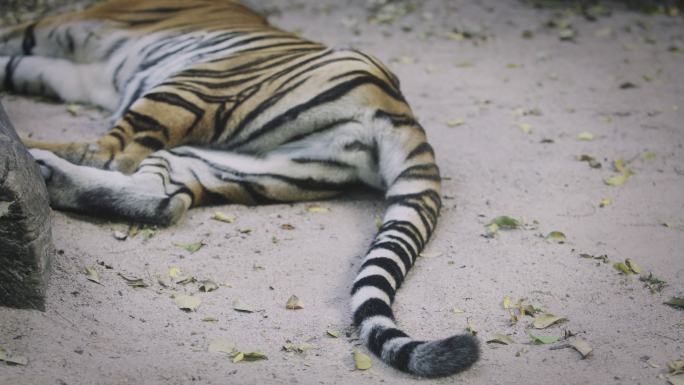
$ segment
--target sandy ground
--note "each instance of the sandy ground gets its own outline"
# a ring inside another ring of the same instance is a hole
[[[255,207],[227,206],[192,210],[178,225],[119,241],[112,234],[128,225],[59,212],[54,212],[54,238],[58,249],[45,312],[0,309],[0,346],[28,358],[28,366],[0,365],[0,384],[411,384],[415,383],[502,384],[665,384],[666,362],[684,356],[684,313],[662,304],[671,297],[684,295],[684,89],[683,18],[648,16],[618,9],[594,22],[577,15],[567,15],[575,32],[574,41],[560,41],[559,30],[544,26],[559,10],[533,9],[514,1],[443,1],[430,1],[388,24],[368,24],[366,2],[343,6],[312,1],[266,4],[274,24],[333,45],[350,45],[374,54],[389,64],[402,80],[402,89],[428,131],[444,176],[445,208],[436,235],[397,297],[395,308],[400,325],[416,337],[429,339],[464,332],[469,321],[484,341],[497,332],[512,336],[514,345],[482,344],[482,360],[464,374],[441,380],[420,380],[400,373],[375,360],[371,370],[355,371],[351,351],[364,351],[349,328],[348,292],[361,255],[370,241],[383,206],[378,195],[360,195],[317,204],[330,212],[310,212],[308,204]],[[108,127],[102,113],[83,107],[74,117],[63,105],[6,95],[1,99],[19,131],[54,140],[96,137]],[[569,320],[542,330],[533,330],[531,316],[512,325],[503,297],[519,298]],[[585,360],[575,350],[530,344],[528,333],[561,337],[576,333],[595,349]],[[669,283],[661,293],[651,293],[637,277],[621,275],[611,264],[628,258]],[[234,364],[226,354],[208,352],[209,343],[220,338],[231,342],[240,350],[266,353],[268,360]],[[216,292],[200,293],[197,283],[160,285],[174,266],[195,277],[222,284]],[[486,222],[502,214],[520,218],[532,228],[499,232],[494,238],[483,237]],[[634,173],[623,186],[607,186],[602,179],[617,175],[611,164],[621,158]],[[197,312],[187,313],[176,308],[172,293],[191,293],[203,301]],[[315,345],[303,355],[280,350],[288,341]],[[562,231],[567,238],[564,244],[547,243],[542,237],[551,231]],[[302,299],[304,310],[286,310],[284,304],[293,293]],[[118,274],[142,278],[149,288],[131,288]],[[217,209],[238,218],[232,225],[210,219]],[[88,281],[82,271],[88,266],[100,272],[102,285]],[[256,312],[242,314],[231,309],[234,300],[250,305]],[[199,242],[206,245],[193,254],[173,244]],[[603,163],[597,170],[576,158],[585,153]],[[578,256],[582,253],[608,256],[610,264]],[[584,130],[596,136],[591,142],[576,139]],[[341,338],[326,337],[326,329],[342,330]],[[599,208],[601,199],[611,199],[613,203]]]

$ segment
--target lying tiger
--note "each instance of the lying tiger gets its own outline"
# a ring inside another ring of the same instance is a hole
[[[333,49],[272,27],[261,16],[235,2],[210,0],[114,0],[77,13],[56,16],[0,30],[0,90],[51,96],[69,102],[91,103],[113,111],[113,127],[96,142],[49,143],[25,140],[43,172],[53,208],[164,225],[174,224],[190,207],[222,203],[254,204],[314,200],[332,197],[359,183],[386,191],[387,211],[352,287],[353,321],[368,349],[394,368],[419,376],[435,377],[453,374],[470,367],[479,357],[478,340],[466,334],[435,341],[415,341],[396,327],[391,306],[396,292],[435,228],[440,208],[440,176],[432,148],[401,93],[398,80],[379,60],[353,49]]]

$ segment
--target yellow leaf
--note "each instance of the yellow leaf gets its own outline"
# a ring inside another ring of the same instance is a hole
[[[371,357],[365,354],[355,350],[353,353],[353,356],[355,364],[356,369],[361,370],[366,370],[371,368],[372,366],[372,362]]]
[[[599,207],[604,207],[609,205],[613,202],[611,198],[605,198],[599,201]]]
[[[101,284],[100,280],[100,276],[99,272],[95,269],[86,267],[85,270],[86,278],[91,281],[96,283]]]
[[[540,315],[535,318],[533,324],[535,328],[539,329],[543,329],[548,327],[558,322],[567,320],[567,318],[560,316],[556,316],[549,313],[545,313]]]
[[[461,119],[454,119],[446,122],[447,126],[450,127],[456,127],[464,124],[464,121]]]
[[[625,168],[624,161],[621,159],[618,159],[614,160],[613,164],[615,171],[616,171],[623,174],[625,173]]]
[[[331,337],[334,338],[339,338],[340,334],[340,331],[338,330],[332,329],[328,329],[327,331],[326,329],[326,334]]]
[[[505,296],[503,299],[503,305],[504,309],[508,309],[511,308],[512,299],[508,296]]]
[[[459,308],[454,307],[452,310],[452,313],[457,314],[461,314],[465,313],[465,311]]]
[[[311,206],[307,208],[307,211],[313,213],[326,213],[330,211],[330,209],[324,207],[316,206]]]
[[[634,274],[630,268],[624,263],[620,262],[613,264],[613,267],[622,273],[626,275],[629,275]]]
[[[213,214],[212,219],[223,222],[227,223],[231,223],[235,222],[236,218],[235,216],[222,213],[218,211]]]
[[[570,347],[571,346],[581,354],[583,359],[587,357],[593,350],[593,349],[588,343],[581,339],[576,339],[569,343]]]
[[[299,299],[296,295],[292,295],[287,301],[285,308],[291,310],[296,310],[303,309],[303,305]]]
[[[595,139],[595,135],[591,133],[587,132],[582,132],[576,136],[578,140],[586,141],[590,141]]]
[[[245,356],[243,352],[238,352],[233,358],[232,362],[235,363],[237,363],[243,361]]]
[[[604,179],[604,183],[611,186],[618,186],[622,185],[628,180],[631,175],[632,174],[629,172],[617,175]]]
[[[625,261],[625,265],[634,273],[636,274],[640,274],[642,271],[642,269],[635,263],[630,259],[628,257]]]
[[[170,278],[175,278],[179,276],[181,272],[181,269],[175,266],[170,268],[168,274]]]
[[[656,157],[656,153],[652,151],[648,151],[643,154],[643,158],[646,160],[654,160]]]
[[[546,235],[544,239],[548,242],[563,243],[567,240],[565,234],[559,231],[553,231]]]
[[[519,124],[518,125],[519,129],[524,133],[527,134],[531,133],[532,129],[532,125],[528,123],[521,123]]]

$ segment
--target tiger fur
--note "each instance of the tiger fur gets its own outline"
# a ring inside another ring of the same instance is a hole
[[[479,357],[478,340],[466,334],[435,341],[415,341],[396,326],[391,306],[396,292],[434,230],[440,210],[440,176],[431,145],[401,93],[398,79],[377,59],[353,49],[333,49],[269,26],[264,18],[236,2],[212,0],[114,0],[77,13],[54,16],[15,26],[0,28],[0,90],[50,96],[66,101],[95,104],[112,111],[112,128],[96,142],[47,143],[25,139],[45,178],[53,208],[165,225],[177,222],[190,207],[221,203],[252,204],[314,200],[336,196],[349,186],[361,183],[386,192],[387,211],[353,283],[351,303],[354,323],[368,349],[394,368],[422,377],[438,377],[456,373],[470,367]]]

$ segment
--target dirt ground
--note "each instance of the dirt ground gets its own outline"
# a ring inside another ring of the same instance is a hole
[[[399,6],[370,9],[368,2],[300,1],[259,3],[274,24],[328,44],[356,47],[382,58],[401,78],[403,91],[428,132],[443,173],[445,206],[436,234],[399,293],[395,306],[398,323],[414,337],[430,339],[463,332],[470,322],[482,340],[482,358],[470,371],[442,380],[419,380],[391,369],[374,357],[371,370],[354,370],[352,351],[366,352],[351,331],[348,301],[351,281],[384,207],[380,196],[367,193],[316,204],[330,211],[310,212],[311,203],[257,207],[227,206],[196,209],[174,227],[145,230],[123,241],[115,239],[114,231],[127,231],[129,225],[55,211],[53,236],[58,249],[45,312],[0,308],[0,346],[28,359],[27,366],[0,365],[0,384],[419,384],[666,384],[667,362],[684,356],[684,313],[662,303],[684,292],[684,18],[661,15],[645,15],[614,7],[609,15],[591,9],[596,20],[561,9],[536,9],[514,1],[421,1],[415,9]],[[106,115],[96,110],[2,94],[2,101],[19,132],[54,140],[94,138],[107,129]],[[506,295],[568,320],[537,331],[527,315],[514,324],[502,303]],[[623,275],[611,265],[629,259],[669,284],[660,292],[651,292],[637,275]],[[268,360],[234,363],[227,354],[207,351],[214,340],[227,340],[242,352],[264,352]],[[198,283],[172,284],[168,271],[175,266],[190,276],[219,283],[218,291],[200,292]],[[487,222],[503,214],[520,219],[526,227],[485,236]],[[173,294],[192,294],[203,301],[195,313],[178,310]],[[609,186],[603,180],[620,174],[612,163],[620,158],[633,173],[622,186]],[[594,348],[587,359],[564,344],[579,337]],[[551,345],[532,345],[530,334],[567,338]],[[497,333],[510,335],[515,343],[508,345],[483,343]],[[285,310],[285,303],[293,293],[303,301],[302,310]],[[304,353],[282,351],[284,343],[313,345]],[[149,287],[131,288],[119,274],[142,279]],[[564,244],[543,240],[551,230],[566,234]],[[236,217],[234,224],[210,219],[217,210]],[[175,244],[200,242],[205,245],[193,254]],[[85,267],[99,271],[101,285],[86,279]],[[233,310],[235,300],[252,307],[252,314]],[[578,159],[580,155],[593,155],[600,169]],[[607,255],[608,263],[579,254]],[[329,329],[342,331],[339,339],[325,336]],[[583,131],[594,135],[593,141],[577,139]]]

